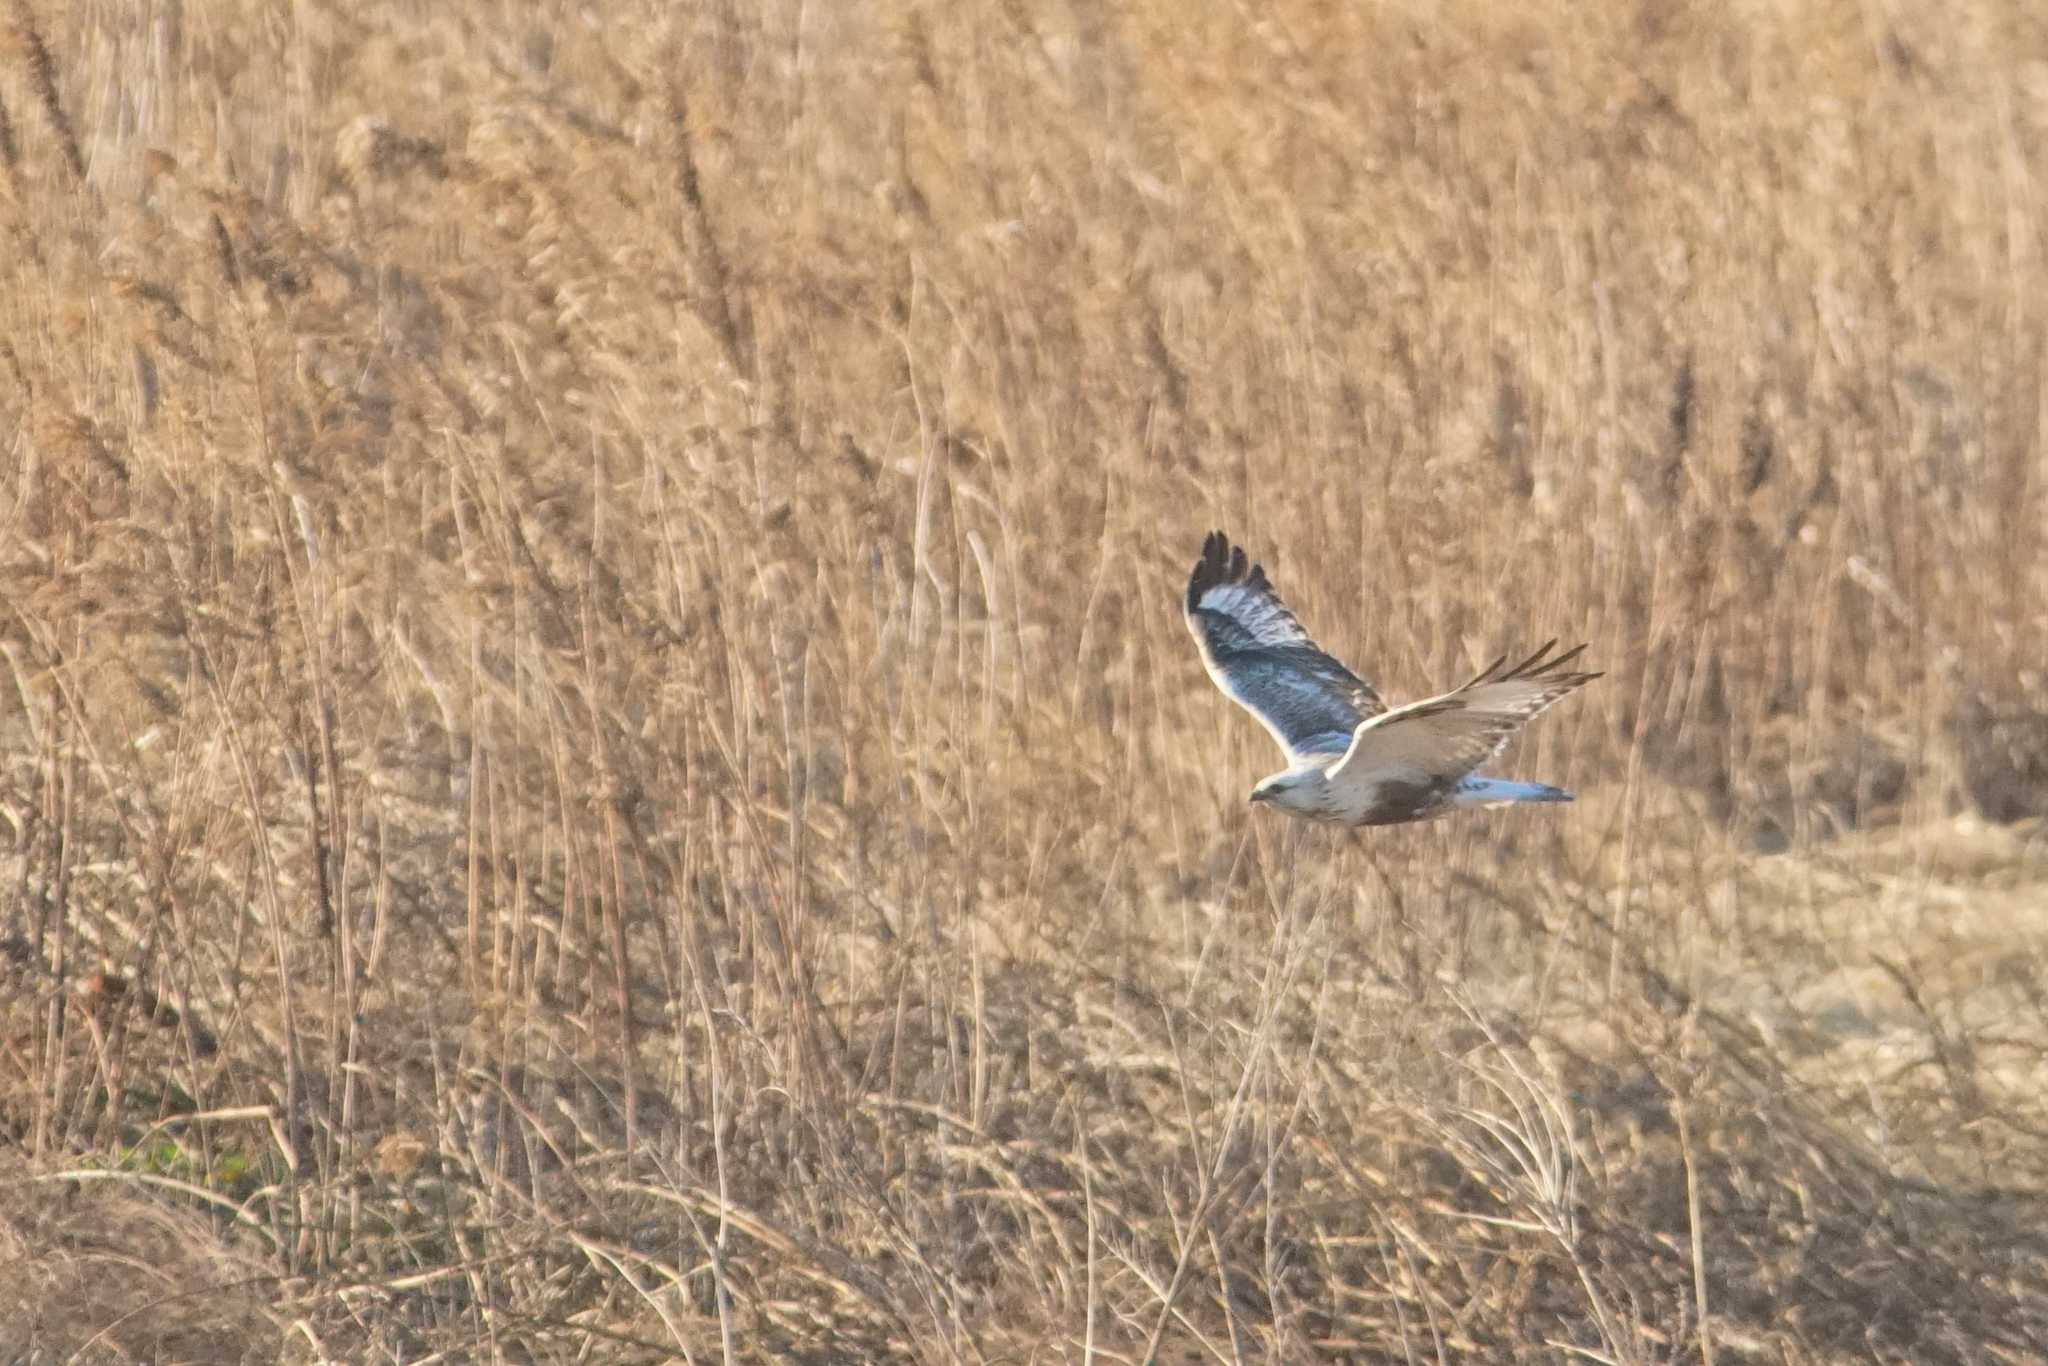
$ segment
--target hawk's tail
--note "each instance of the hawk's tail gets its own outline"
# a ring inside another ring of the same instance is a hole
[[[1574,800],[1572,793],[1547,784],[1520,782],[1488,778],[1472,777],[1461,782],[1453,795],[1452,804],[1458,807],[1481,807],[1534,802],[1568,802]]]

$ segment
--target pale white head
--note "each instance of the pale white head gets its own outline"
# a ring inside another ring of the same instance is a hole
[[[1261,780],[1250,793],[1249,801],[1253,804],[1268,803],[1285,810],[1307,810],[1319,806],[1319,795],[1327,785],[1326,775],[1321,768],[1299,768],[1284,771]]]

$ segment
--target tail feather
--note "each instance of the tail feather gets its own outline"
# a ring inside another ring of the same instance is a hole
[[[1460,807],[1478,807],[1537,802],[1568,802],[1574,800],[1573,794],[1552,785],[1473,777],[1460,783],[1452,799],[1454,805]]]

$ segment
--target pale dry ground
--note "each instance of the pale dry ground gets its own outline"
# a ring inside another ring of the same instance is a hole
[[[2048,1001],[2040,934],[2048,887],[2048,477],[2043,448],[2048,17],[2034,5],[1589,3],[1514,21],[1499,6],[815,4],[710,7],[5,0],[0,6],[0,897],[0,1357],[9,1361],[1140,1360],[2028,1361],[2048,1353]],[[1275,755],[1205,680],[1179,621],[1179,586],[1210,526],[1247,540],[1322,639],[1396,697],[1447,684],[1494,653],[1564,635],[1609,675],[1542,720],[1503,771],[1578,787],[1578,806],[1352,835],[1287,824],[1242,800]]]

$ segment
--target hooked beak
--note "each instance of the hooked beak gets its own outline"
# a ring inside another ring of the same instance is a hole
[[[1272,796],[1271,790],[1263,788],[1253,789],[1248,799],[1251,804],[1257,804],[1270,801]]]

